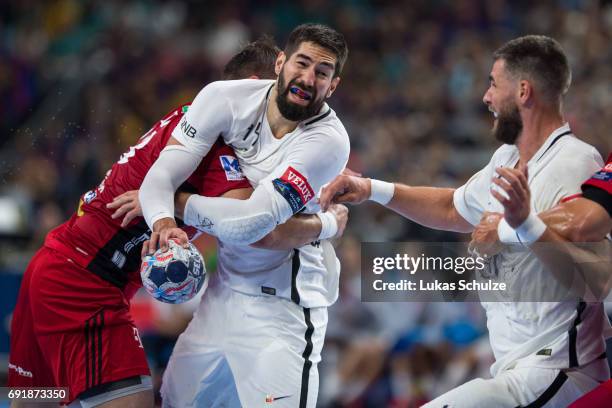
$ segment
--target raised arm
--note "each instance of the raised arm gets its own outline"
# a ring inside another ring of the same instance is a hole
[[[333,203],[343,203],[358,204],[369,199],[377,202],[405,217],[422,225],[432,228],[462,232],[471,232],[474,227],[461,216],[454,205],[454,189],[429,187],[413,187],[397,183],[393,184],[371,179],[347,175],[341,175],[323,189],[321,196],[321,206],[325,210]]]

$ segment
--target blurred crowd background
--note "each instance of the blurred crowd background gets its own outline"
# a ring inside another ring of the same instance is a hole
[[[352,140],[351,168],[369,176],[411,184],[458,186],[485,164],[498,144],[490,135],[492,117],[481,101],[488,84],[492,51],[511,38],[530,33],[547,34],[560,41],[570,58],[574,79],[565,103],[566,116],[575,133],[607,155],[611,147],[612,103],[612,2],[591,0],[529,1],[483,0],[344,0],[340,1],[300,0],[289,2],[242,0],[233,2],[81,0],[0,1],[0,279],[2,283],[0,343],[0,371],[5,370],[10,312],[16,298],[20,275],[49,229],[64,221],[76,208],[79,196],[96,185],[120,155],[167,112],[179,104],[189,102],[206,83],[220,78],[222,66],[241,46],[265,33],[273,36],[281,47],[292,27],[304,22],[324,22],[344,33],[351,53],[339,88],[330,103],[344,123]],[[343,265],[339,301],[332,307],[323,357],[319,406],[324,407],[413,407],[475,376],[487,376],[491,357],[481,306],[477,304],[364,303],[360,302],[360,241],[457,241],[466,237],[422,228],[372,204],[352,208],[349,227],[337,250]],[[174,310],[140,295],[133,306],[157,379],[161,373],[175,339],[189,319],[189,309]],[[214,241],[206,256],[214,269]]]

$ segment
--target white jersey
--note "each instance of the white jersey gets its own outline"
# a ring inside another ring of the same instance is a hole
[[[212,83],[199,93],[179,126],[173,131],[173,137],[193,151],[205,154],[219,134],[234,148],[241,170],[255,188],[262,187],[273,197],[275,204],[292,214],[299,212],[314,214],[320,209],[314,194],[341,172],[347,163],[350,147],[347,133],[334,111],[325,103],[318,115],[298,124],[297,128],[280,139],[275,138],[268,123],[266,112],[274,80],[237,80]],[[219,278],[233,289],[247,294],[274,295],[290,299],[305,307],[330,306],[338,297],[339,263],[329,242],[317,243],[293,250],[271,251],[220,241],[219,250]],[[226,171],[234,171],[237,163],[228,162]]]
[[[609,325],[601,303],[586,304],[580,300],[560,302],[515,302],[516,295],[528,291],[535,293],[567,292],[528,249],[506,248],[492,259],[489,272],[490,278],[502,280],[508,284],[508,292],[501,294],[498,302],[482,302],[487,314],[487,323],[491,344],[496,360],[491,369],[493,377],[504,370],[516,367],[568,368],[590,363],[605,351],[604,328]],[[596,149],[576,138],[567,124],[553,132],[528,163],[529,184],[531,191],[531,210],[538,213],[554,207],[564,198],[580,193],[580,185],[604,164]],[[503,206],[491,195],[490,190],[496,167],[515,167],[519,159],[518,149],[512,145],[503,145],[494,154],[490,162],[454,193],[454,206],[469,223],[478,225],[484,211],[503,212]]]

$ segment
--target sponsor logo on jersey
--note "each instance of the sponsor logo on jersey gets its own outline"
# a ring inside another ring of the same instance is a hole
[[[186,117],[184,116],[181,120],[180,124],[180,128],[182,131],[186,136],[191,138],[195,138],[196,134],[196,130],[193,126],[188,123]]]
[[[17,374],[24,377],[33,378],[33,375],[31,371],[26,370],[19,366],[18,366],[11,363],[8,364],[9,370],[13,369],[12,370],[16,371]]]
[[[612,169],[609,170],[611,171],[602,170],[594,174],[592,177],[594,179],[605,181],[610,181],[612,178]]]
[[[266,404],[271,404],[275,401],[285,399],[291,397],[291,395],[287,395],[283,396],[275,397],[273,395],[269,394],[267,394],[265,400]]]
[[[294,214],[300,211],[314,196],[314,192],[312,188],[305,177],[292,167],[288,167],[284,174],[279,178],[273,180],[273,184],[277,192],[279,192],[288,202],[291,207]]]
[[[229,181],[240,181],[245,179],[240,166],[238,159],[233,156],[227,155],[220,155],[219,158],[221,162],[222,167],[225,172],[226,178]]]
[[[125,244],[123,249],[125,253],[129,253],[129,252],[140,244],[149,239],[150,237],[149,233],[147,232],[148,233],[144,233],[138,237],[133,238]]]
[[[125,255],[119,251],[117,249],[110,260],[120,269],[124,266],[127,259]]]
[[[83,198],[84,203],[89,204],[96,198],[97,194],[95,190],[91,190],[86,193]]]

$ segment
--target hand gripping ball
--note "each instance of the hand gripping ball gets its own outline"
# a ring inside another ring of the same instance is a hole
[[[176,304],[185,302],[193,298],[203,286],[206,274],[205,264],[202,256],[193,244],[189,243],[188,247],[184,248],[177,242],[169,239],[167,251],[163,252],[159,249],[152,255],[145,256],[141,265],[141,276],[144,288],[156,299],[166,303]]]

